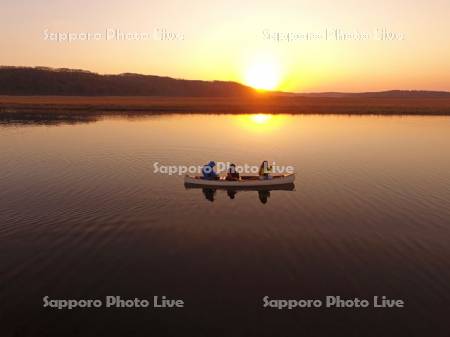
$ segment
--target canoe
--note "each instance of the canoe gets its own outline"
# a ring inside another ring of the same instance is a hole
[[[287,174],[285,175],[274,175],[269,179],[262,179],[258,176],[241,176],[240,180],[236,181],[227,180],[223,177],[213,180],[204,179],[198,176],[191,176],[187,175],[184,177],[184,181],[185,185],[213,186],[218,187],[239,187],[237,188],[245,187],[274,186],[288,184],[293,184],[295,178],[295,174]]]

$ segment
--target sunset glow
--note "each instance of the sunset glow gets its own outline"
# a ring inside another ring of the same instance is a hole
[[[450,52],[450,0],[283,0],[277,1],[207,0],[75,0],[4,1],[0,10],[0,243],[0,337],[92,337],[154,336],[275,337],[302,336],[427,337],[450,336],[448,317],[450,305]]]
[[[450,90],[450,45],[444,32],[449,30],[450,1],[413,1],[409,6],[404,2],[362,0],[356,7],[353,1],[345,0],[337,4],[329,0],[282,2],[269,2],[263,5],[256,1],[238,2],[199,1],[194,4],[176,0],[164,2],[140,1],[123,2],[107,0],[55,2],[40,0],[24,4],[13,2],[2,3],[2,18],[0,26],[5,33],[0,36],[1,64],[12,66],[42,66],[60,68],[82,69],[103,74],[137,73],[186,79],[235,81],[258,89],[298,92],[323,92],[332,91],[355,92],[397,89],[414,90]],[[58,41],[50,37],[71,32],[77,39]],[[136,34],[141,37],[129,39],[125,36]],[[21,25],[17,25],[18,18],[26,18]],[[314,36],[328,32],[327,38]],[[359,38],[367,33],[369,38]],[[85,34],[91,34],[89,41]]]

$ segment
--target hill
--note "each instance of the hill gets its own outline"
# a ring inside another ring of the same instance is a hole
[[[246,97],[254,95],[256,91],[252,88],[235,82],[188,80],[157,76],[128,73],[116,75],[103,75],[83,70],[62,68],[57,69],[44,67],[20,67],[0,66],[0,95],[25,96],[148,96],[171,97]],[[290,97],[347,98],[450,98],[450,92],[442,91],[407,90],[389,90],[391,91],[350,93],[333,92],[307,93],[271,92],[275,96]]]
[[[30,95],[79,96],[179,96],[202,97],[232,97],[247,96],[255,93],[254,89],[234,82],[187,80],[156,76],[127,73],[116,75],[102,75],[82,70],[58,69],[39,67],[32,68],[20,67],[0,67],[0,95],[26,96]]]
[[[415,90],[388,90],[390,91],[371,92],[349,93],[333,92],[311,93],[301,93],[296,95],[307,97],[314,97],[345,98],[406,98],[450,98],[450,92],[444,91],[437,91]]]

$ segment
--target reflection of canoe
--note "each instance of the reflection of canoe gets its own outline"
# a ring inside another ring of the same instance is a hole
[[[292,183],[277,185],[255,186],[209,186],[194,184],[185,183],[185,189],[195,189],[214,190],[212,191],[218,190],[235,191],[233,192],[244,191],[273,191],[278,190],[289,191],[293,191],[296,186]]]
[[[228,188],[236,188],[261,187],[270,187],[289,184],[293,184],[295,178],[295,174],[289,174],[285,175],[275,175],[270,178],[272,179],[261,179],[257,176],[241,176],[241,179],[237,181],[233,181],[225,180],[222,176],[220,179],[212,180],[203,179],[197,176],[195,177],[186,175],[184,179],[185,185],[195,185],[199,186],[221,188],[221,187]]]

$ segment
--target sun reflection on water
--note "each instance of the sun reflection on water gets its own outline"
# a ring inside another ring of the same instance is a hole
[[[281,128],[284,123],[286,119],[286,116],[280,115],[264,114],[249,114],[239,115],[235,117],[239,127],[251,132],[273,132]]]
[[[250,117],[253,122],[259,124],[264,124],[269,123],[273,116],[269,114],[257,114],[255,115],[251,115]]]

